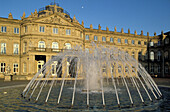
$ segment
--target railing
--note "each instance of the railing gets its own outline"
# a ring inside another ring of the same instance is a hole
[[[33,52],[41,52],[54,53],[59,53],[64,51],[68,49],[61,49],[47,48],[42,48],[34,47],[30,47],[30,50],[28,51]]]

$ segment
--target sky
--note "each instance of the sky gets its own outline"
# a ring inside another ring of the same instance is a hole
[[[94,29],[98,29],[98,25],[100,24],[103,30],[106,30],[107,25],[108,26],[110,31],[114,31],[114,27],[116,26],[117,27],[117,31],[120,32],[122,27],[123,28],[125,33],[127,33],[129,28],[131,33],[134,34],[135,29],[139,35],[143,29],[144,35],[148,35],[147,34],[148,31],[151,36],[153,36],[155,31],[157,35],[161,34],[161,31],[167,32],[170,31],[170,0],[55,0],[56,3],[59,3],[60,7],[68,11],[73,19],[74,14],[76,18],[81,24],[82,19],[86,28],[89,28],[91,23],[92,24]],[[9,13],[11,12],[13,16],[14,19],[22,19],[20,18],[23,14],[24,11],[28,17],[32,13],[30,12],[34,12],[36,8],[38,12],[39,8],[40,8],[44,7],[52,2],[54,2],[54,0],[0,0],[0,17],[4,17],[7,18]]]

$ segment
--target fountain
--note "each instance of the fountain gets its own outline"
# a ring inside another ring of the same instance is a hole
[[[158,87],[154,81],[151,77],[142,66],[142,65],[127,53],[115,47],[110,48],[106,48],[102,46],[98,46],[93,43],[91,49],[87,51],[82,50],[81,47],[76,46],[74,49],[66,50],[62,53],[60,53],[49,60],[38,73],[35,74],[35,75],[22,92],[21,96],[29,100],[35,100],[38,104],[38,101],[48,103],[46,102],[56,103],[56,105],[61,105],[61,107],[65,107],[65,105],[70,105],[73,109],[75,105],[79,106],[82,105],[86,107],[91,107],[95,108],[97,104],[105,106],[109,105],[108,107],[117,105],[120,108],[128,106],[131,107],[135,105],[147,105],[155,99],[159,99],[162,95]],[[93,102],[94,104],[90,103]]]

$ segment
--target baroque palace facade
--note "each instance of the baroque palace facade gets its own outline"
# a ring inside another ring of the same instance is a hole
[[[104,30],[101,30],[101,26],[99,24],[98,29],[94,29],[91,24],[89,29],[84,27],[84,23],[83,20],[81,25],[75,17],[71,18],[68,12],[66,11],[57,4],[54,3],[40,9],[38,13],[37,10],[28,17],[24,13],[20,20],[14,19],[11,13],[9,14],[8,18],[0,18],[0,51],[1,49],[0,58],[0,78],[4,78],[4,75],[9,74],[13,75],[14,80],[23,79],[29,79],[33,77],[37,71],[41,69],[42,67],[47,61],[58,53],[71,48],[76,45],[81,46],[84,50],[88,51],[92,47],[91,42],[95,41],[94,42],[98,45],[102,45],[108,47],[115,46],[128,53],[141,63],[150,74],[154,76],[163,77],[169,77],[170,75],[169,71],[170,67],[169,62],[170,58],[169,53],[169,40],[170,32],[164,33],[160,35],[149,36],[147,32],[147,36],[143,35],[143,30],[139,36],[136,31],[132,35],[128,29],[128,33],[124,33],[123,29],[120,30],[122,31],[118,33],[115,26],[114,31],[110,31],[108,27]],[[166,58],[164,61],[164,52],[166,52]]]

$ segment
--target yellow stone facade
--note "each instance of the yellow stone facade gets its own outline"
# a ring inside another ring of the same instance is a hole
[[[75,17],[71,18],[68,13],[64,11],[64,9],[54,4],[55,5],[49,5],[44,8],[38,12],[36,11],[26,18],[25,12],[20,20],[13,19],[12,14],[9,14],[8,18],[0,18],[0,28],[1,26],[0,35],[0,45],[1,43],[0,50],[1,48],[0,61],[1,65],[0,78],[4,78],[4,76],[7,72],[16,77],[13,78],[22,80],[23,79],[30,79],[38,70],[38,63],[40,66],[45,62],[41,62],[41,59],[45,60],[46,62],[53,56],[57,55],[57,53],[61,52],[65,49],[69,49],[69,48],[77,45],[82,47],[82,48],[87,50],[92,47],[90,43],[94,41],[97,45],[102,45],[106,47],[116,46],[122,50],[127,51],[130,55],[134,55],[135,59],[138,60],[138,53],[141,51],[143,60],[147,51],[147,43],[151,40],[156,44],[159,37],[155,35],[156,36],[149,36],[149,32],[147,36],[143,35],[143,30],[139,36],[136,31],[132,35],[128,29],[128,33],[124,33],[123,28],[121,32],[117,32],[116,27],[112,32],[107,26],[106,30],[101,30],[101,26],[99,24],[98,29],[94,29],[91,24],[89,29],[84,27],[84,23],[83,20],[81,25]],[[141,63],[145,66],[144,62]]]

